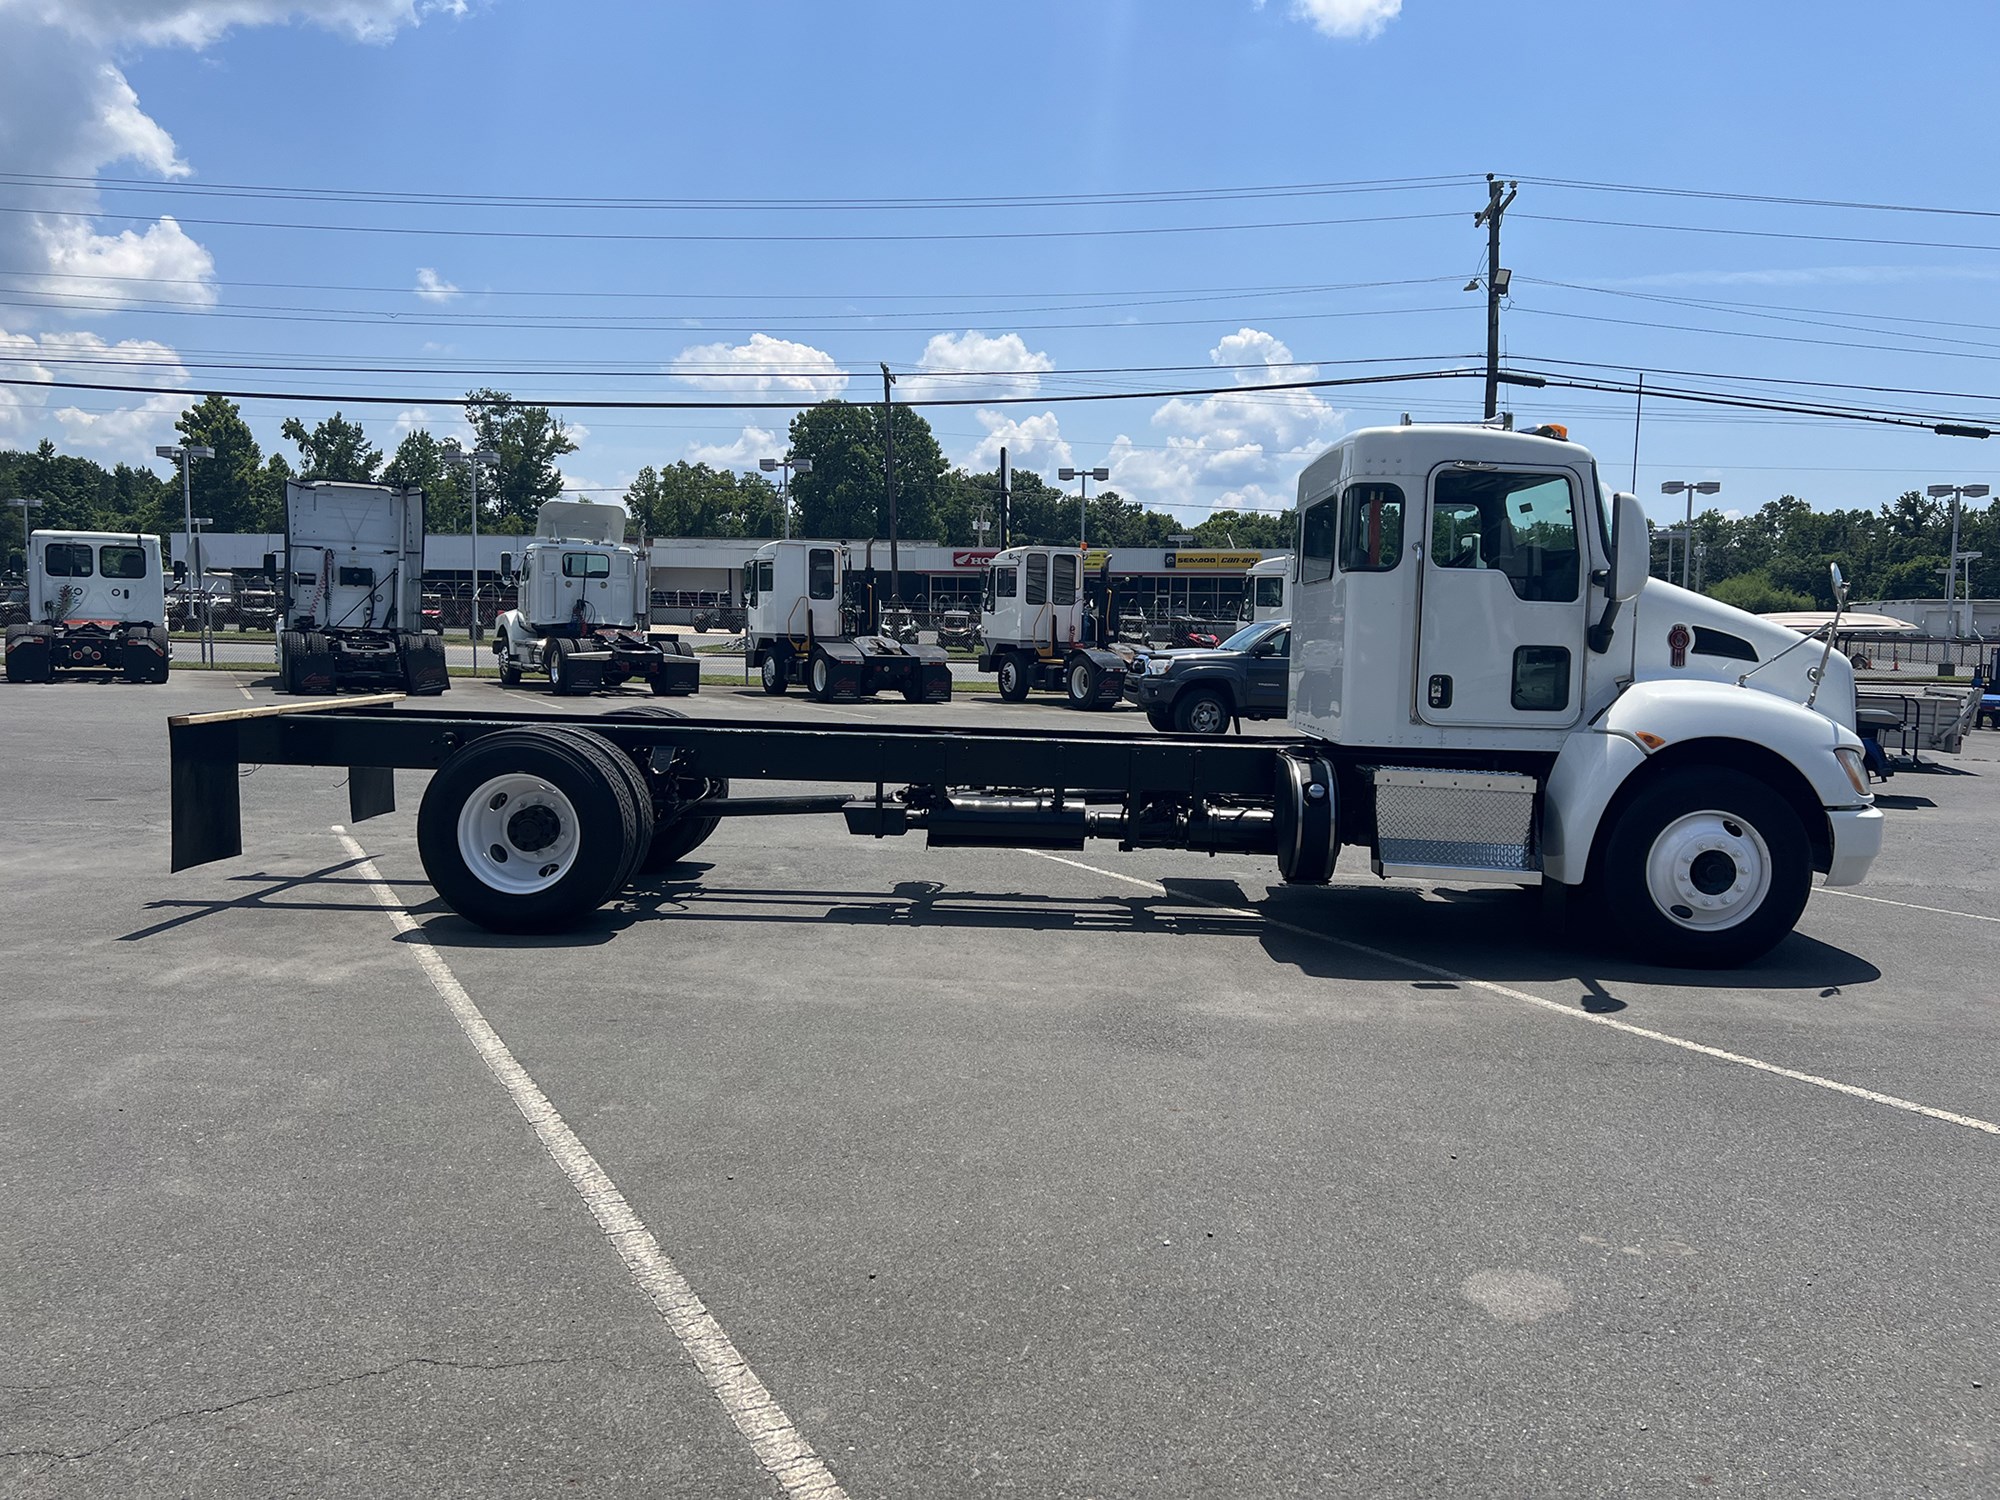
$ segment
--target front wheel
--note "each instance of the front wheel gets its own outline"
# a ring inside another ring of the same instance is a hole
[[[1228,729],[1230,715],[1228,702],[1215,689],[1199,688],[1183,694],[1175,706],[1174,715],[1176,727],[1180,732],[1203,735],[1223,735]]]
[[[998,669],[998,686],[1000,695],[1005,701],[1014,702],[1025,701],[1030,689],[1030,678],[1020,656],[1011,652],[1001,660]]]
[[[504,689],[518,686],[522,680],[522,671],[517,662],[513,659],[511,643],[504,633],[498,639],[496,652],[498,679],[499,683]]]
[[[1607,915],[1629,947],[1647,961],[1679,967],[1732,967],[1762,956],[1793,929],[1810,893],[1812,869],[1809,841],[1796,811],[1775,789],[1740,770],[1692,767],[1670,772],[1645,789],[1625,808],[1607,837],[1595,882]]]
[[[1174,727],[1172,711],[1164,706],[1155,706],[1145,709],[1147,720],[1153,729],[1160,732],[1171,732]]]
[[[761,662],[761,681],[764,692],[768,695],[782,695],[787,690],[788,682],[787,663],[775,653],[766,653]]]

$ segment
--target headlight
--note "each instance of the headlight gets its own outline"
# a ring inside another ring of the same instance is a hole
[[[1862,749],[1844,746],[1835,749],[1835,756],[1857,794],[1865,800],[1873,800],[1869,787]]]
[[[1146,675],[1164,675],[1171,669],[1171,659],[1161,656],[1147,657],[1145,669]]]

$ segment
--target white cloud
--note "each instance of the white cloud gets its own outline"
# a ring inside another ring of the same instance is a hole
[[[186,398],[164,393],[101,408],[55,402],[70,398],[48,387],[56,380],[76,377],[80,367],[60,364],[65,358],[108,362],[86,367],[95,373],[84,376],[121,384],[176,385],[189,378],[174,349],[154,341],[128,340],[111,343],[90,332],[13,333],[0,328],[0,353],[9,358],[9,374],[38,384],[0,387],[0,442],[23,446],[54,427],[62,432],[67,447],[83,450],[139,447],[166,440]]]
[[[757,333],[745,344],[732,346],[720,343],[688,347],[671,362],[671,371],[693,387],[751,397],[790,396],[812,403],[841,396],[850,380],[829,354],[814,347]]]
[[[1298,471],[1341,431],[1341,414],[1312,391],[1267,391],[1259,387],[1315,378],[1318,367],[1297,362],[1286,344],[1267,332],[1245,327],[1219,341],[1209,356],[1215,365],[1228,367],[1237,389],[1199,398],[1174,398],[1155,410],[1151,423],[1164,434],[1164,445],[1143,447],[1123,433],[1113,443],[1109,460],[1114,488],[1148,505],[1189,508],[1276,508],[1291,502],[1290,487]]]
[[[1292,0],[1290,9],[1293,16],[1308,22],[1324,35],[1337,38],[1373,39],[1401,12],[1402,0]]]
[[[1047,353],[1031,351],[1018,333],[990,336],[978,330],[968,330],[963,334],[937,334],[929,340],[918,362],[918,373],[899,377],[897,389],[903,400],[914,402],[942,398],[1028,396],[1040,391],[1040,375],[1055,368]],[[996,372],[996,379],[973,379],[947,372]]]
[[[67,298],[90,299],[90,305],[73,311],[111,311],[136,299],[149,298],[206,306],[215,304],[214,263],[208,250],[185,234],[176,220],[168,215],[139,233],[128,229],[112,235],[94,233],[86,221],[76,218],[46,221],[37,226],[51,279],[37,284],[38,291]]]
[[[786,439],[777,432],[756,426],[745,426],[735,440],[728,443],[708,444],[690,444],[685,453],[686,461],[724,470],[756,469],[761,458],[782,456],[786,449]]]
[[[1061,436],[1059,418],[1053,411],[1022,417],[983,408],[976,415],[986,433],[960,461],[962,466],[975,473],[996,468],[1002,446],[1007,449],[1010,463],[1016,470],[1031,470],[1052,475],[1057,468],[1074,464],[1071,445]]]
[[[416,276],[415,294],[421,299],[435,303],[447,303],[459,295],[459,286],[442,278],[434,268],[426,266],[418,268]]]

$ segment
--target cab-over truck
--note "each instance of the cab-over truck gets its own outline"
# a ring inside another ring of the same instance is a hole
[[[1288,739],[1200,739],[1115,732],[519,716],[341,704],[314,713],[256,709],[176,720],[171,727],[175,869],[240,853],[238,766],[246,762],[347,765],[353,818],[392,810],[394,767],[431,771],[416,820],[423,865],[443,899],[473,922],[508,932],[572,925],[669,850],[683,854],[726,817],[841,813],[851,833],[878,838],[922,832],[930,846],[1081,849],[1087,841],[1267,856],[1285,883],[1325,884],[1344,849],[1383,876],[1571,888],[1605,915],[1596,927],[1655,962],[1724,967],[1756,958],[1792,930],[1818,872],[1832,886],[1860,882],[1880,847],[1883,823],[1863,771],[1851,668],[1830,647],[1649,577],[1646,518],[1636,498],[1605,491],[1590,452],[1563,435],[1450,425],[1369,429],[1351,434],[1305,469],[1300,481]],[[830,784],[826,794],[739,798],[728,789],[761,777]],[[1337,928],[1342,907],[1330,894],[1317,919]]]

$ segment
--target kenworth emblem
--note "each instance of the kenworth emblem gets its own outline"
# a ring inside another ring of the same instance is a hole
[[[1685,668],[1688,650],[1692,642],[1691,632],[1685,624],[1675,623],[1670,628],[1667,634],[1667,640],[1670,650],[1670,665],[1675,668]]]

